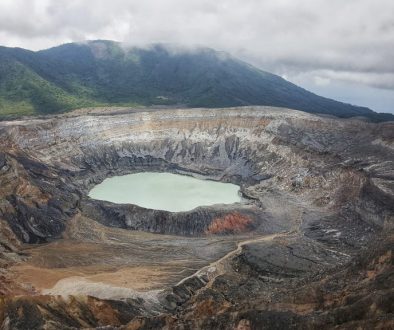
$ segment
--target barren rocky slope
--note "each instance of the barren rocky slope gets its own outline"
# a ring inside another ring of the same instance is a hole
[[[107,326],[134,329],[176,328],[183,329],[213,329],[354,328],[390,328],[393,324],[393,279],[392,256],[394,218],[394,124],[390,122],[380,124],[320,117],[292,110],[264,107],[244,107],[225,109],[109,109],[81,110],[65,115],[0,123],[0,245],[1,279],[0,322],[5,329],[62,329]],[[88,198],[87,193],[92,186],[109,176],[148,170],[167,171],[239,184],[244,198],[243,203],[198,208],[188,212],[175,213],[146,209],[132,205],[118,205]]]

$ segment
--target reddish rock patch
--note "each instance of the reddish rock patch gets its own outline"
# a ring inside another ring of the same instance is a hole
[[[207,234],[236,233],[240,233],[249,230],[249,226],[252,224],[252,220],[247,216],[243,215],[238,212],[233,212],[219,218],[215,218],[208,227],[205,233]]]

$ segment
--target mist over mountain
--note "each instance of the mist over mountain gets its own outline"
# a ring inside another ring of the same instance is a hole
[[[190,107],[226,107],[250,105],[264,105],[289,108],[314,113],[333,115],[340,117],[364,116],[374,121],[394,120],[394,116],[390,114],[379,114],[367,108],[352,105],[321,97],[295,85],[276,75],[258,69],[225,53],[206,48],[190,49],[179,49],[173,46],[157,44],[147,48],[125,47],[118,42],[97,40],[83,43],[72,43],[36,52],[18,48],[0,47],[0,117],[8,116],[56,113],[83,107],[110,105],[180,105]]]

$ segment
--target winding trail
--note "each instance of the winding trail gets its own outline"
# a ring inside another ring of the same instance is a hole
[[[225,255],[219,259],[200,269],[191,275],[183,279],[176,284],[177,287],[182,284],[189,279],[195,277],[200,277],[204,275],[208,275],[209,279],[211,279],[217,276],[222,273],[223,269],[223,262],[228,259],[240,253],[241,253],[243,246],[259,242],[266,241],[270,241],[278,237],[286,236],[291,232],[281,232],[275,234],[267,235],[262,237],[254,238],[238,242],[237,244],[237,248],[229,252]]]

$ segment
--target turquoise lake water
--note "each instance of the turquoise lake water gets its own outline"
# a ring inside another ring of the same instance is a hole
[[[239,192],[240,186],[229,183],[224,183],[207,180],[202,180],[188,176],[168,173],[146,172],[108,178],[101,183],[97,185],[89,192],[89,196],[95,199],[109,201],[115,203],[126,203],[135,204],[146,208],[171,211],[175,212],[192,210],[198,206],[206,206],[216,204],[229,204],[242,201]]]

